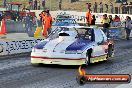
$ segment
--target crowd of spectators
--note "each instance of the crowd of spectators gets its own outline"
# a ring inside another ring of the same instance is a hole
[[[105,4],[102,2],[98,3],[96,2],[93,4],[89,3],[85,3],[87,4],[87,9],[89,9],[93,12],[98,13],[104,13],[102,12],[109,13],[107,12],[113,13],[111,14],[116,13],[128,14],[132,14],[132,2],[128,3],[121,3],[120,6],[117,7],[116,8],[112,2],[108,3],[110,4],[106,3]],[[109,10],[110,10],[111,11],[109,11]],[[121,13],[121,11],[122,11],[122,12]]]
[[[102,24],[103,30],[104,32],[107,36],[109,39],[109,33],[110,35],[109,31],[109,27],[112,27],[118,25],[116,26],[120,26],[118,24],[122,23],[121,22],[120,17],[116,15],[114,16],[116,17],[112,17],[112,15],[107,16],[107,14],[104,14],[101,22]],[[125,37],[128,41],[129,39],[132,27],[132,21],[130,16],[126,16],[126,18],[124,22],[125,23],[124,28],[126,32],[126,35]]]
[[[37,0],[30,0],[28,1],[29,3],[29,8],[35,10],[40,10],[41,9],[41,5],[44,10],[45,8],[45,1],[47,0],[41,0],[43,1]]]
[[[103,18],[99,20],[101,20],[101,25],[99,25],[103,27],[104,34],[105,33],[109,39],[110,34],[109,36],[110,32],[109,34],[109,28],[112,27],[119,27],[123,25],[121,24],[124,23],[125,24],[124,27],[126,32],[126,36],[125,36],[127,40],[129,40],[130,32],[131,34],[132,25],[132,21],[130,16],[126,16],[125,22],[124,20],[123,22],[122,21],[118,15],[115,15],[113,18],[112,15],[109,15],[109,16],[106,14],[105,14],[101,17]],[[91,15],[91,12],[89,8],[88,11],[86,13],[86,24],[88,24],[88,26],[93,25],[95,25],[96,19],[95,15]]]

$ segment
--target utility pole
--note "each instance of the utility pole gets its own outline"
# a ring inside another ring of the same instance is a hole
[[[50,1],[50,12],[51,10],[51,0]]]

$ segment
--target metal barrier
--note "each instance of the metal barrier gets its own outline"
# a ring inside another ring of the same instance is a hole
[[[114,40],[119,39],[124,39],[126,34],[126,33],[124,28],[112,27],[114,28],[109,28],[110,38],[113,38]]]

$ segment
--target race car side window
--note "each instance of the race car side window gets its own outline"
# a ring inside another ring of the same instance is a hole
[[[76,38],[81,38],[93,41],[95,41],[95,39],[94,30],[91,28],[82,28],[80,29],[76,29],[77,33],[78,34]]]
[[[86,30],[84,37],[86,39],[90,39],[88,40],[94,41],[94,37],[92,36],[94,36],[94,32],[92,28],[88,28],[84,29]]]
[[[91,29],[91,41],[95,41],[95,36],[94,29]]]
[[[97,42],[97,44],[101,44],[104,40],[104,38],[102,34],[101,29],[94,29],[95,38],[95,42]]]
[[[59,34],[57,34],[61,31],[67,30],[65,28],[57,27],[53,32],[49,34],[48,38],[51,40],[59,37]]]

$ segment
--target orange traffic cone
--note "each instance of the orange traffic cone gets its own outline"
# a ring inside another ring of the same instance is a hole
[[[5,22],[3,18],[1,22],[0,34],[6,34],[6,31]]]

